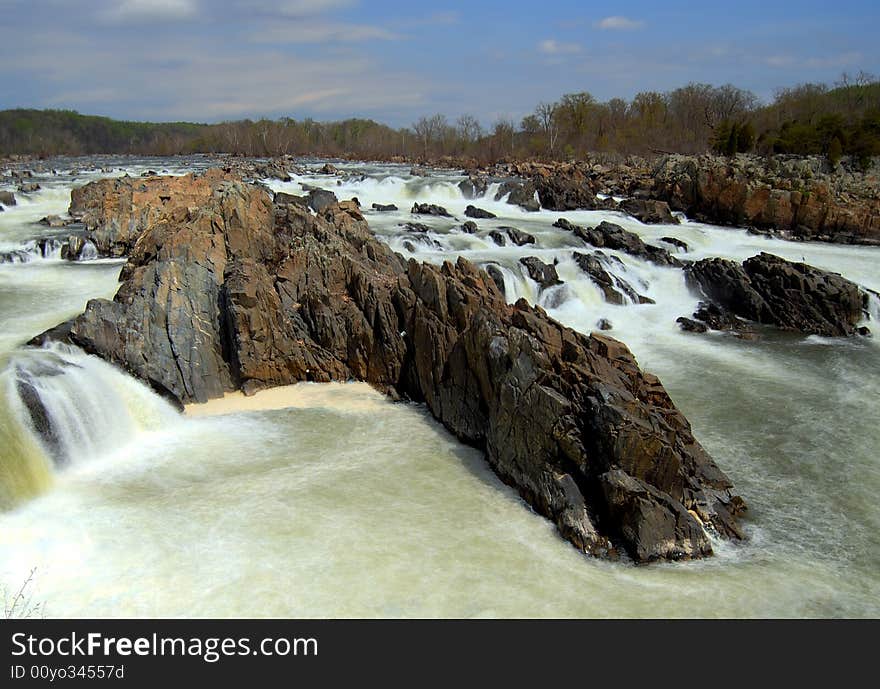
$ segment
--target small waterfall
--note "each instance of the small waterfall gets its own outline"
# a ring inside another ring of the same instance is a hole
[[[119,449],[132,441],[140,432],[164,427],[180,418],[174,408],[139,382],[110,365],[73,347],[55,344],[43,349],[26,349],[15,353],[2,375],[4,397],[0,425],[2,435],[18,439],[17,446],[5,447],[0,454],[0,508],[41,490],[46,484],[53,463],[58,466],[85,461]]]
[[[97,248],[93,242],[88,239],[84,244],[79,256],[77,260],[84,261],[95,260],[100,257]]]

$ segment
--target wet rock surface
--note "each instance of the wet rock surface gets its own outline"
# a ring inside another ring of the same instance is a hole
[[[744,319],[802,333],[829,336],[847,336],[855,333],[857,324],[863,319],[868,297],[857,285],[837,274],[821,270],[803,263],[795,263],[767,253],[762,253],[740,264],[727,259],[705,259],[689,265],[685,269],[689,283],[718,307]]]
[[[68,340],[126,369],[179,402],[203,401],[239,387],[249,393],[265,387],[302,381],[363,380],[394,396],[424,402],[433,415],[462,441],[484,450],[493,470],[539,513],[555,523],[561,535],[583,552],[610,557],[622,549],[638,562],[702,557],[712,553],[706,528],[728,538],[742,538],[737,516],[745,509],[728,479],[694,438],[690,426],[656,377],[641,371],[626,345],[605,336],[580,334],[554,321],[542,309],[523,302],[507,305],[499,286],[499,270],[485,272],[463,259],[437,266],[405,260],[374,238],[355,203],[333,203],[315,212],[295,202],[276,206],[264,190],[212,171],[198,177],[96,182],[76,194],[75,208],[110,253],[129,255],[115,300],[91,300],[83,314],[70,322]],[[552,281],[551,266],[538,261],[526,265]]]

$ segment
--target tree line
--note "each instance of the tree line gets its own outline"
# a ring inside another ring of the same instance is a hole
[[[442,114],[421,117],[409,127],[395,129],[372,120],[355,118],[334,122],[317,122],[311,119],[244,120],[214,124],[125,122],[63,110],[9,110],[0,112],[0,154],[25,153],[41,155],[115,153],[162,155],[197,153],[228,153],[252,156],[307,155],[386,159],[397,157],[427,160],[446,156],[468,158],[488,163],[504,159],[536,158],[553,160],[579,158],[589,153],[630,154],[715,152],[730,155],[740,152],[822,154],[834,161],[846,154],[865,160],[880,153],[880,81],[862,72],[856,76],[844,75],[833,85],[809,83],[777,90],[771,102],[762,104],[754,93],[729,84],[720,86],[694,83],[666,92],[644,91],[629,100],[617,98],[602,102],[586,92],[565,94],[556,102],[540,104],[519,122],[503,117],[487,128],[474,116],[466,114],[452,121]]]

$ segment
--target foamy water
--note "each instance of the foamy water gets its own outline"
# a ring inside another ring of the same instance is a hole
[[[681,271],[656,267],[620,253],[615,273],[657,304],[610,306],[571,258],[571,250],[590,252],[575,237],[551,226],[559,216],[589,226],[607,218],[653,242],[666,235],[688,242],[689,257],[722,256],[742,259],[764,250],[835,271],[877,290],[877,249],[779,242],[697,223],[650,227],[608,212],[527,213],[502,201],[462,199],[455,174],[413,179],[402,166],[343,165],[355,175],[342,181],[314,174],[290,183],[269,182],[275,189],[299,193],[301,182],[333,189],[341,199],[356,196],[367,210],[374,203],[397,203],[399,213],[366,213],[374,232],[403,254],[435,262],[460,256],[501,269],[509,300],[525,296],[571,326],[587,332],[605,317],[646,368],[659,375],[703,442],[750,504],[749,541],[744,545],[716,544],[717,557],[702,562],[642,567],[583,558],[493,476],[479,452],[461,446],[418,405],[392,403],[364,384],[300,385],[189,406],[184,416],[117,369],[74,350],[25,351],[19,346],[33,335],[82,310],[88,298],[114,294],[119,263],[46,261],[0,266],[0,482],[6,511],[0,515],[0,582],[12,589],[36,566],[34,594],[54,616],[876,616],[880,611],[880,512],[875,497],[880,487],[880,369],[876,339],[832,340],[769,332],[750,343],[717,333],[700,336],[680,332],[674,319],[691,312],[699,299],[687,290]],[[66,466],[60,470],[29,429],[15,389],[15,378],[59,359],[74,366],[39,383],[67,424]],[[30,202],[0,214],[0,245],[16,247],[46,234],[34,221],[65,210],[71,181],[61,174]],[[564,285],[543,294],[518,263],[524,255],[554,262]],[[501,224],[534,234],[538,245],[496,247],[487,234]],[[493,211],[498,220],[479,220],[476,236],[457,231],[468,203]],[[413,218],[408,212],[414,201],[443,204],[457,219]],[[185,171],[179,161],[124,162],[114,166],[135,175],[144,169]],[[434,229],[420,245],[399,226],[413,219]]]

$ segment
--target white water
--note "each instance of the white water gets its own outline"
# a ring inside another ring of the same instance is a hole
[[[363,385],[307,386],[246,410],[233,397],[217,416],[178,418],[162,401],[115,369],[75,351],[21,351],[21,342],[81,310],[89,297],[113,295],[119,264],[104,261],[76,264],[50,260],[0,267],[0,350],[6,403],[0,409],[0,482],[20,499],[0,519],[0,580],[11,589],[37,566],[36,593],[51,615],[274,616],[866,616],[880,615],[880,510],[875,497],[880,488],[880,369],[876,339],[829,340],[766,332],[754,343],[716,334],[698,336],[679,332],[675,318],[690,314],[698,299],[687,290],[681,273],[617,254],[624,265],[612,269],[656,305],[609,306],[571,258],[571,250],[591,250],[551,224],[560,216],[587,226],[608,218],[654,243],[665,235],[687,241],[691,257],[724,256],[740,259],[766,251],[836,271],[870,288],[879,289],[876,249],[780,242],[695,223],[651,228],[612,212],[528,213],[491,198],[466,201],[454,186],[461,177],[411,178],[403,167],[356,164],[341,166],[368,178],[342,182],[320,175],[271,186],[298,194],[301,182],[333,189],[341,199],[357,196],[366,210],[373,203],[397,203],[399,213],[367,213],[374,232],[407,256],[399,223],[415,220],[430,225],[435,246],[417,245],[416,258],[438,262],[458,255],[501,266],[509,300],[523,296],[574,327],[588,332],[601,317],[614,323],[611,334],[629,343],[644,367],[658,373],[710,452],[733,479],[751,507],[747,545],[717,544],[717,558],[703,562],[640,568],[582,558],[493,476],[478,453],[462,447],[415,405],[391,404]],[[66,468],[58,470],[35,440],[9,386],[14,371],[59,356],[79,366],[41,381],[60,418],[67,418]],[[70,181],[63,177],[32,202],[0,214],[0,246],[16,246],[46,234],[30,223],[49,213],[63,213]],[[565,284],[542,294],[517,261],[529,254],[553,262]],[[534,234],[538,245],[496,247],[487,234],[501,224]],[[468,202],[498,214],[498,220],[479,220],[477,236],[458,232]],[[443,204],[458,220],[409,216],[413,201]],[[113,167],[181,171],[180,163],[127,161]],[[870,327],[877,330],[878,302],[872,298]]]

